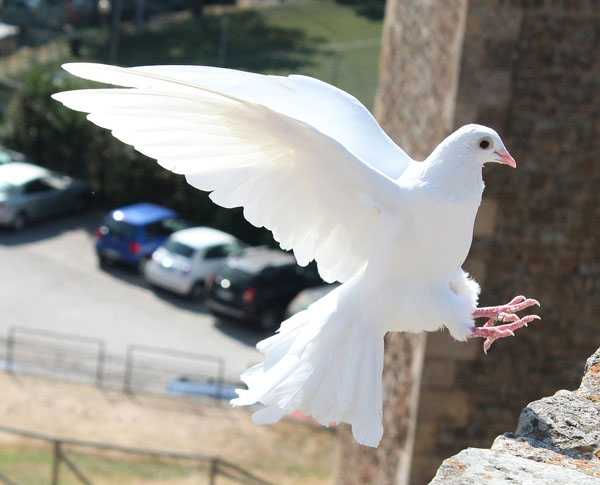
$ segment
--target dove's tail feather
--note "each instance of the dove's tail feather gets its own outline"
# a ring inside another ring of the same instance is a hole
[[[235,405],[249,405],[260,403],[265,406],[253,415],[253,420],[259,424],[271,424],[296,410],[311,416],[322,425],[345,422],[351,424],[354,437],[361,444],[377,447],[383,434],[382,419],[383,334],[370,322],[361,320],[360,312],[352,311],[356,280],[351,280],[333,291],[307,309],[295,315],[283,323],[276,334],[260,342],[257,347],[266,356],[263,362],[249,369],[242,375],[242,380],[248,385],[248,390],[238,390],[239,397],[231,402]]]

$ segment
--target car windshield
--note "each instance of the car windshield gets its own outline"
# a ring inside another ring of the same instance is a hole
[[[170,253],[182,256],[187,258],[191,258],[195,253],[195,249],[187,245],[169,238],[169,240],[163,245]]]
[[[129,239],[133,239],[135,235],[135,227],[125,222],[121,221],[117,221],[110,217],[106,219],[105,224],[109,230],[112,235]]]
[[[256,275],[248,273],[240,269],[227,266],[224,269],[221,274],[221,277],[228,279],[233,282],[237,285],[247,285]]]

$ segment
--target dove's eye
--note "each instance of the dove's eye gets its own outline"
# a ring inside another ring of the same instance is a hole
[[[485,138],[479,142],[479,147],[484,150],[490,148],[492,144],[492,143],[489,139]]]

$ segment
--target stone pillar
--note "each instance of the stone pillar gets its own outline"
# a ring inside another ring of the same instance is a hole
[[[486,191],[466,269],[473,272],[482,284],[482,305],[499,304],[520,293],[540,299],[542,320],[510,339],[497,342],[486,357],[477,343],[456,344],[441,332],[428,336],[415,445],[412,484],[419,485],[429,482],[442,460],[467,447],[489,447],[496,434],[515,428],[520,410],[527,403],[560,388],[576,388],[581,359],[600,344],[598,329],[600,310],[600,151],[600,98],[597,91],[600,80],[600,10],[598,0],[471,0],[467,12],[455,116],[456,125],[477,121],[497,129],[519,165],[516,171],[493,165],[485,166]]]
[[[388,0],[384,27],[379,92],[376,101],[376,115],[390,136],[415,158],[422,159],[452,130],[454,114],[454,106],[467,0],[445,0],[441,9],[439,0]],[[403,485],[408,483],[412,459],[415,428],[422,365],[426,342],[425,335],[394,334],[386,336],[386,349],[384,377],[384,420],[385,432],[381,445],[375,450],[357,445],[347,429],[340,429],[337,481],[339,485],[367,484],[382,485]]]

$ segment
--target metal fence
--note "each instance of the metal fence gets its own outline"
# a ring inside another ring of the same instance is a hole
[[[155,464],[160,463],[166,466],[175,462],[188,462],[187,475],[200,478],[204,476],[208,485],[218,485],[220,478],[227,478],[229,482],[251,485],[272,485],[268,482],[259,478],[242,468],[219,457],[199,454],[188,454],[162,450],[157,450],[126,447],[104,443],[59,438],[40,433],[0,426],[0,432],[14,435],[30,440],[41,441],[49,446],[48,467],[48,482],[35,482],[57,485],[61,482],[61,477],[66,476],[65,471],[79,483],[88,485],[93,483],[91,474],[82,463],[85,456],[88,463],[91,457],[101,460],[108,460],[122,462],[139,458],[151,459]],[[18,478],[9,475],[6,471],[0,470],[0,483],[7,485],[18,485]],[[39,470],[41,476],[43,471]]]
[[[108,353],[106,343],[101,339],[18,326],[14,326],[9,329],[5,339],[0,339],[0,368],[10,373],[53,378],[94,385],[100,388],[120,390],[129,393],[146,393],[163,394],[168,393],[172,384],[179,380],[209,384],[211,391],[206,393],[205,397],[220,399],[225,396],[221,390],[239,383],[227,380],[224,360],[220,357],[197,354],[169,349],[138,345],[129,345],[124,357]]]

